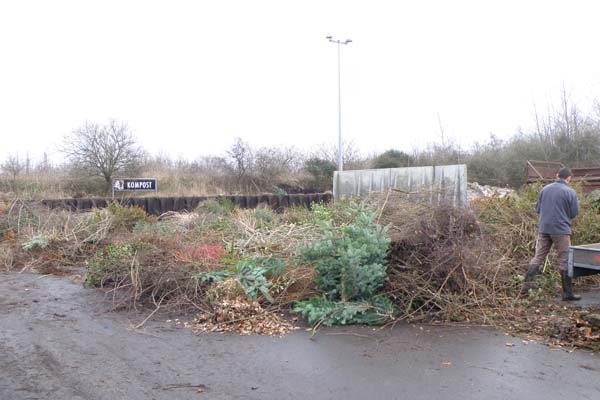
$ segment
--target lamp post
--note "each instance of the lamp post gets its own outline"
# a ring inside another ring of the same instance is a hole
[[[331,35],[326,36],[326,38],[329,42],[337,44],[338,75],[338,131],[339,135],[338,140],[339,140],[338,147],[339,154],[338,155],[338,171],[343,171],[343,147],[342,138],[341,115],[341,79],[340,56],[340,51],[341,45],[347,45],[353,41],[351,39],[347,39],[343,41],[338,39],[334,39]]]

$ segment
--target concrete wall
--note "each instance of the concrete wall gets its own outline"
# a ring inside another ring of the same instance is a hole
[[[443,198],[450,200],[457,206],[467,204],[467,170],[466,165],[448,165],[446,166],[436,166],[380,169],[341,171],[334,173],[334,180],[333,195],[336,200],[348,197],[363,196],[371,192],[386,192],[390,187],[409,193],[418,193],[431,197],[431,201],[438,201]]]
[[[329,193],[316,193],[314,194],[293,194],[281,196],[269,195],[247,196],[205,196],[183,197],[137,197],[114,199],[124,206],[137,206],[143,208],[148,214],[155,215],[159,215],[168,211],[192,211],[202,202],[210,199],[217,200],[229,200],[241,208],[254,208],[261,204],[275,209],[279,209],[296,206],[301,206],[310,207],[311,203],[322,202],[326,203],[332,200],[332,195]],[[61,208],[73,210],[88,210],[94,208],[104,208],[114,200],[107,198],[86,198],[84,199],[70,199],[42,200],[41,204],[51,208]]]

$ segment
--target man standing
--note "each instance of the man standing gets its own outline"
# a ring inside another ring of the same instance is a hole
[[[558,173],[556,182],[543,187],[536,205],[536,210],[539,216],[539,231],[536,246],[535,256],[530,262],[522,292],[527,293],[531,287],[534,276],[539,274],[553,244],[557,251],[563,291],[562,301],[574,301],[582,299],[579,295],[573,294],[572,285],[572,278],[568,276],[568,252],[570,244],[571,226],[571,220],[577,216],[579,211],[578,200],[576,193],[568,184],[573,176],[568,168],[562,168]]]

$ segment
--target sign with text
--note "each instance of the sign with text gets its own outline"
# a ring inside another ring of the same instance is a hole
[[[153,178],[135,178],[133,179],[117,179],[113,180],[113,192],[118,191],[157,191],[157,179]]]

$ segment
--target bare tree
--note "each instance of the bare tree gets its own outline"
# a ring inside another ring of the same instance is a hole
[[[303,156],[295,149],[291,147],[262,147],[255,151],[253,174],[264,189],[292,179],[291,177],[302,168],[303,160]]]
[[[232,166],[235,172],[237,179],[241,181],[245,178],[251,168],[254,161],[253,158],[253,154],[251,146],[238,137],[234,141],[227,153],[232,161]]]
[[[367,161],[353,141],[343,141],[343,157],[344,169],[348,170],[366,168],[367,164]],[[335,164],[337,168],[339,149],[337,144],[328,143],[324,143],[319,146],[317,150],[312,153],[309,158],[316,158],[329,161]]]
[[[254,187],[256,185],[251,175],[251,171],[253,170],[254,162],[254,156],[252,147],[247,143],[238,137],[234,141],[227,152],[227,155],[230,160],[230,167],[235,177],[236,182],[240,189],[248,191],[251,183]]]
[[[9,173],[11,176],[12,180],[15,180],[25,167],[25,164],[20,161],[18,155],[13,155],[9,154],[6,160],[2,163],[1,167],[3,171]]]
[[[53,168],[48,155],[45,151],[42,156],[42,158],[41,162],[37,164],[36,169],[39,172],[45,173],[49,173],[52,169]]]
[[[31,169],[31,165],[32,165],[30,157],[28,152],[26,153],[25,168],[25,174],[28,175],[30,174]]]
[[[101,176],[105,181],[110,191],[112,179],[115,175],[137,167],[145,152],[137,145],[134,137],[126,123],[113,120],[104,125],[88,122],[65,137],[62,151],[74,167],[82,169],[91,176]]]

